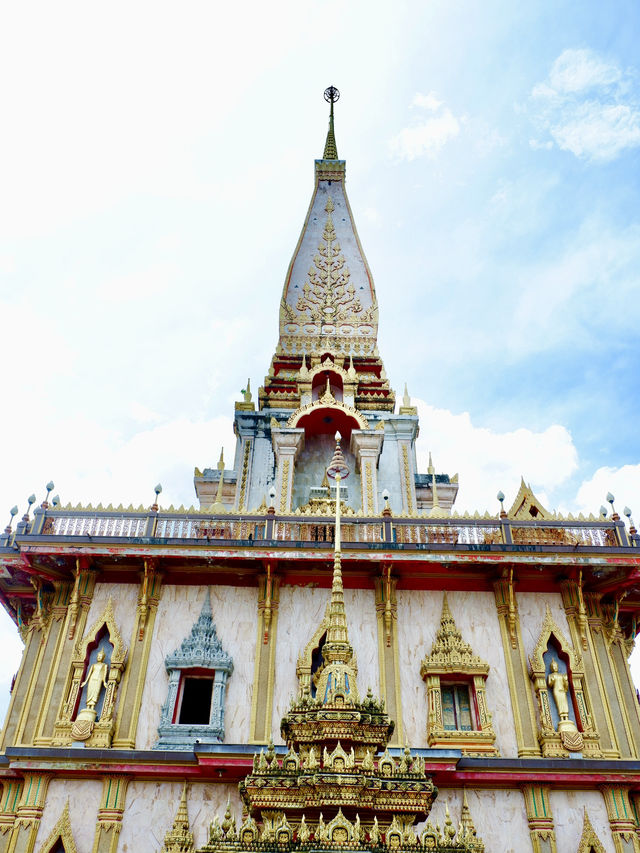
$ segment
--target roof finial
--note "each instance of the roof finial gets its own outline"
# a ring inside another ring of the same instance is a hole
[[[335,86],[329,86],[324,93],[325,100],[330,103],[330,111],[329,126],[323,156],[323,160],[338,160],[338,155],[334,131],[334,103],[340,98],[340,92]]]
[[[323,650],[323,657],[327,664],[318,682],[317,691],[323,702],[331,701],[333,695],[338,692],[354,701],[359,701],[354,671],[351,665],[353,650],[349,642],[345,609],[341,565],[340,512],[340,482],[350,474],[340,444],[341,436],[338,431],[335,436],[336,445],[333,457],[326,471],[327,475],[336,481],[336,513],[334,547],[334,568],[329,613],[329,625]]]

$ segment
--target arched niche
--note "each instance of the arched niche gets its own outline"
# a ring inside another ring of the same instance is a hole
[[[540,728],[538,737],[544,757],[566,757],[568,753],[580,752],[591,757],[602,757],[598,733],[594,726],[585,689],[584,667],[581,656],[574,649],[554,620],[550,610],[547,605],[544,621],[535,647],[530,657],[530,676],[533,684],[537,702]],[[564,714],[558,703],[566,700],[567,710]]]
[[[54,728],[53,746],[69,745],[74,741],[84,741],[86,746],[105,748],[110,747],[115,721],[115,707],[118,687],[126,663],[127,651],[114,617],[112,600],[109,599],[104,611],[82,638],[76,642],[70,668],[66,695]],[[100,688],[97,702],[93,708],[87,708],[88,686],[87,679],[91,677],[92,668],[102,662],[106,666],[102,671],[105,686]],[[86,713],[88,709],[96,713]]]

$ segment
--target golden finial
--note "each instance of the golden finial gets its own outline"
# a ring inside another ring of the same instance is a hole
[[[405,383],[404,388],[403,403],[399,410],[399,415],[417,415],[417,407],[413,406],[412,407],[410,395],[408,394],[407,383]]]
[[[215,514],[226,513],[227,510],[222,501],[222,496],[224,476],[224,458],[223,456],[224,450],[222,447],[219,460],[217,464],[217,468],[220,473],[216,497],[215,501],[211,508],[211,512]]]
[[[334,129],[334,103],[340,98],[340,92],[335,86],[329,86],[324,93],[325,100],[330,103],[330,109],[329,126],[323,156],[323,160],[338,160],[338,155]]]
[[[353,381],[357,378],[357,373],[354,366],[353,362],[353,358],[350,353],[349,360],[349,367],[347,371],[347,375],[349,379]]]
[[[359,701],[354,670],[350,663],[354,651],[349,642],[345,608],[341,563],[340,514],[341,510],[340,491],[340,482],[350,474],[340,444],[341,436],[338,431],[335,436],[336,445],[332,460],[327,469],[327,476],[336,480],[336,512],[334,546],[334,568],[329,613],[329,625],[323,650],[323,657],[327,664],[320,677],[317,687],[317,695],[325,702],[330,702],[337,693],[353,701]]]
[[[163,851],[170,853],[174,851],[184,851],[184,853],[191,853],[195,848],[193,834],[190,832],[187,805],[187,784],[185,780],[180,801],[173,824],[172,829],[165,835]]]
[[[250,378],[248,378],[247,383],[247,387],[242,391],[244,398],[245,403],[252,403],[252,396],[250,388]]]
[[[433,475],[435,473],[435,469],[433,465],[431,450],[429,452],[428,473],[429,475]]]

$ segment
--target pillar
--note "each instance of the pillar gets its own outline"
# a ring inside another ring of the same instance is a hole
[[[392,564],[385,564],[382,568],[382,576],[375,579],[375,592],[378,644],[378,654],[381,694],[384,698],[386,709],[390,717],[396,723],[390,746],[404,746],[403,729],[397,623],[396,578],[392,576]]]
[[[137,610],[132,639],[130,644],[127,665],[121,688],[114,737],[112,743],[112,748],[129,749],[135,748],[136,733],[153,633],[154,622],[161,593],[161,574],[151,558],[145,558],[137,606]]]
[[[294,470],[297,457],[304,445],[304,430],[295,428],[283,430],[272,428],[272,442],[276,460],[276,512],[281,515],[290,513],[292,509],[292,501],[294,478]]]
[[[537,727],[531,687],[524,651],[517,602],[514,590],[513,576],[511,572],[508,577],[494,583],[494,591],[502,640],[512,708],[518,749],[518,757],[540,756],[540,749],[537,736]]]
[[[274,686],[278,607],[279,601],[279,579],[272,570],[272,565],[267,563],[265,572],[259,579],[257,609],[257,632],[249,742],[254,743],[267,744],[271,737],[271,730]]]
[[[384,432],[377,430],[354,430],[351,435],[351,441],[350,448],[356,459],[356,471],[359,471],[361,480],[362,510],[363,514],[370,516],[375,516],[379,515],[378,504],[378,480],[377,475],[379,458],[384,438]]]

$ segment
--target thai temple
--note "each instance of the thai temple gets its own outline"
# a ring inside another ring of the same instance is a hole
[[[562,517],[548,512],[524,480],[516,495],[497,494],[494,514],[457,514],[458,474],[417,468],[418,414],[408,394],[395,392],[377,345],[379,310],[373,278],[356,230],[334,132],[335,87],[325,91],[330,114],[324,153],[315,162],[311,202],[283,282],[276,348],[261,385],[246,389],[235,406],[236,449],[230,466],[216,447],[194,472],[195,507],[162,507],[160,485],[153,504],[143,507],[64,506],[48,491],[0,534],[0,597],[25,645],[0,740],[0,853],[337,853],[341,851],[473,853],[629,853],[640,850],[640,708],[628,665],[640,612],[640,536],[615,510],[613,495],[597,517]]]

